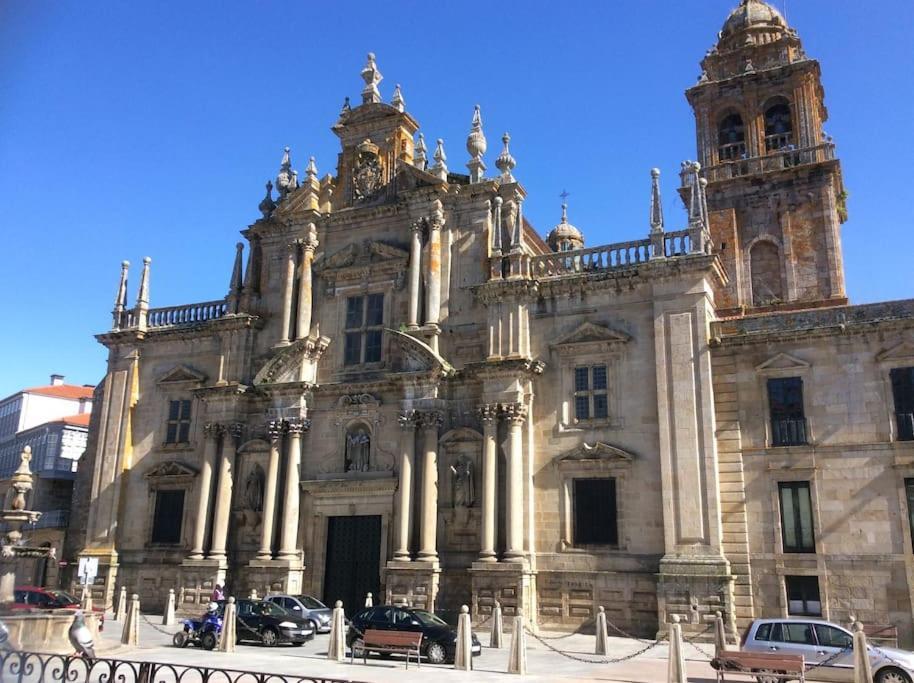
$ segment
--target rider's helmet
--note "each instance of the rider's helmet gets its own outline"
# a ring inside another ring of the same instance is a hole
[[[210,602],[207,606],[207,612],[209,613],[213,613],[217,612],[219,607],[217,603],[215,602]]]

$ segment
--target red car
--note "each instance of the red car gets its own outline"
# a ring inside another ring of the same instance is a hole
[[[30,609],[78,609],[81,605],[80,601],[72,595],[60,590],[29,586],[19,586],[14,589],[14,600],[13,609],[21,610]],[[93,611],[98,617],[100,632],[104,627],[104,608],[94,606]]]

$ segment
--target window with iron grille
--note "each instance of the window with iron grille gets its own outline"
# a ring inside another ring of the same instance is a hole
[[[191,416],[191,400],[173,400],[169,402],[169,408],[165,444],[181,444],[188,443],[189,439]]]
[[[788,615],[801,616],[822,616],[818,576],[785,576],[785,585],[788,603]]]
[[[770,378],[767,382],[772,442],[772,446],[785,446],[802,445],[807,443],[806,424],[803,402],[803,386],[802,379],[798,377]]]
[[[344,339],[344,365],[348,366],[380,362],[383,322],[384,294],[371,294],[366,296],[349,297],[347,300]]]
[[[607,369],[605,364],[589,366],[578,366],[574,368],[574,390],[575,420],[580,421],[594,419],[606,419],[608,415],[608,402]]]
[[[183,519],[184,498],[185,490],[157,490],[156,494],[151,541],[156,544],[181,544],[181,530]]]
[[[894,402],[897,430],[897,440],[902,441],[914,440],[914,367],[892,369],[890,373]]]
[[[810,488],[809,482],[780,482],[779,488],[783,549],[788,553],[815,553],[815,545]]]
[[[573,545],[605,545],[614,546],[618,545],[618,525],[616,499],[616,480],[612,478],[581,478],[573,480]]]

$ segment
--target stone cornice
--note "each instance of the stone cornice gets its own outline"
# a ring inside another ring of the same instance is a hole
[[[260,329],[264,326],[265,322],[261,317],[246,313],[239,313],[227,315],[223,317],[200,322],[181,324],[142,331],[134,329],[109,332],[95,335],[98,342],[108,347],[123,344],[133,344],[154,341],[179,338],[192,339],[211,336],[222,332],[249,329]]]
[[[503,359],[469,363],[461,370],[464,376],[480,380],[510,377],[518,377],[531,378],[542,373],[545,368],[545,363],[539,360],[529,359]]]

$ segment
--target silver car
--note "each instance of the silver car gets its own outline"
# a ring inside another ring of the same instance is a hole
[[[293,614],[309,621],[315,633],[328,633],[331,629],[331,609],[315,598],[305,595],[269,594],[264,599],[286,609]]]
[[[784,619],[756,619],[744,634],[741,646],[742,651],[804,655],[807,669],[806,679],[811,681],[854,682],[853,656],[853,635],[846,628],[820,619],[802,618]],[[878,646],[868,643],[869,655],[875,683],[914,683],[914,653],[892,648]],[[758,679],[760,683],[769,683],[769,679],[763,676]]]

